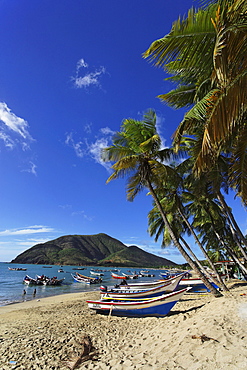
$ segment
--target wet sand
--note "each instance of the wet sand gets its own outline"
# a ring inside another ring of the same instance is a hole
[[[78,293],[39,299],[7,306],[0,307],[0,370],[15,369],[41,369],[45,370],[68,369],[68,361],[80,354],[82,349],[82,340],[84,335],[89,335],[95,350],[95,356],[79,365],[77,369],[120,370],[142,369],[163,370],[200,370],[226,370],[247,369],[247,285],[236,281],[231,284],[230,294],[220,298],[215,298],[210,294],[203,294],[187,293],[180,302],[175,305],[167,317],[159,318],[129,318],[100,315],[89,309],[85,300],[99,298],[99,292]]]

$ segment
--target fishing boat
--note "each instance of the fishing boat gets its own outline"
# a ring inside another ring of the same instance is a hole
[[[155,275],[154,274],[150,274],[149,270],[142,270],[139,272],[139,276],[144,277],[154,277]]]
[[[104,273],[96,271],[91,270],[90,273],[91,275],[98,276],[104,276]]]
[[[124,277],[125,275],[127,279],[137,279],[138,278],[138,274],[133,273],[129,274],[127,274],[123,273]]]
[[[112,278],[116,279],[120,279],[124,280],[128,278],[128,277],[123,275],[119,275],[113,272],[111,272],[111,274]]]
[[[23,279],[23,283],[25,283],[27,285],[42,285],[42,282],[40,280],[36,279],[33,278],[28,275],[26,275]]]
[[[58,280],[56,276],[55,276],[51,278],[48,277],[44,275],[36,275],[36,280],[42,283],[42,285],[53,285],[53,286],[57,285],[61,285],[62,283],[65,279],[66,278],[59,279]]]
[[[88,285],[93,284],[100,283],[102,282],[102,278],[100,277],[96,277],[92,278],[92,277],[85,276],[76,272],[76,274],[75,275],[71,274],[72,278],[73,276],[74,281],[81,283],[88,284]]]
[[[159,286],[148,289],[139,290],[126,287],[125,289],[118,289],[114,288],[108,291],[107,287],[103,286],[100,287],[101,299],[108,299],[110,298],[115,300],[125,298],[123,299],[142,298],[153,297],[166,293],[172,292],[176,289],[179,284],[179,283],[182,278],[182,276],[178,277],[175,277],[166,281],[162,284],[159,285]]]
[[[179,285],[184,288],[185,287],[190,287],[192,292],[209,291],[207,287],[204,285],[203,281],[199,278],[183,278],[180,282],[180,284]],[[210,283],[211,284],[217,289],[219,289],[219,286],[218,286],[214,283],[208,279]]]
[[[89,285],[92,284],[92,281],[88,279],[79,277],[76,275],[71,274],[71,275],[75,282],[87,284]]]
[[[14,271],[26,271],[27,269],[28,268],[24,268],[18,267],[14,268],[8,267],[9,270]]]
[[[150,316],[161,317],[167,315],[173,307],[182,297],[190,288],[184,288],[184,289],[156,297],[144,299],[135,299],[123,301],[116,301],[100,300],[96,301],[88,300],[87,302],[89,308],[94,310],[98,313],[109,314],[119,316],[143,317]]]
[[[163,279],[149,282],[145,282],[131,283],[126,281],[123,283],[121,282],[118,287],[122,289],[126,289],[128,286],[128,288],[141,290],[148,289],[160,286],[162,284],[168,281],[168,282],[172,279],[177,278],[181,280],[184,277],[185,273],[183,273],[169,279]]]

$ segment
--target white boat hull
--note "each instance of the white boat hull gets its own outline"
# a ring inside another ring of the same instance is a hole
[[[167,315],[173,307],[177,302],[190,288],[186,288],[181,290],[145,300],[141,299],[140,300],[116,301],[91,301],[87,301],[89,308],[94,310],[98,313],[105,313],[120,316],[144,317],[149,316],[154,316],[158,317]]]

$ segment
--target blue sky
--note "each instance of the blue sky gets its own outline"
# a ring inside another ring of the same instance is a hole
[[[164,80],[165,76],[162,70],[154,67],[141,57],[152,42],[169,32],[173,21],[185,13],[195,3],[191,0],[71,0],[0,0],[0,28],[1,46],[0,69],[0,169],[1,173],[0,190],[0,261],[9,261],[31,246],[68,234],[92,235],[102,232],[120,240],[127,245],[136,245],[147,251],[180,263],[185,261],[174,248],[163,249],[147,233],[147,215],[151,207],[151,198],[144,192],[132,203],[126,201],[125,180],[118,180],[106,185],[106,180],[110,174],[108,166],[100,161],[100,149],[110,144],[112,134],[119,129],[123,118],[142,119],[142,114],[151,107],[157,111],[160,132],[166,145],[170,144],[171,136],[182,117],[183,112],[173,110],[160,103],[156,96],[169,90],[171,86]],[[230,199],[241,229],[246,231],[246,215],[239,201]]]

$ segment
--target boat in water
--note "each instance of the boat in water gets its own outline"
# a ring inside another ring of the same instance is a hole
[[[111,272],[111,274],[112,278],[116,279],[120,279],[123,280],[128,279],[128,277],[124,275],[119,275],[113,272]]]
[[[72,274],[71,275],[75,282],[82,283],[90,285],[93,284],[97,284],[102,282],[102,278],[100,277],[95,277],[85,276],[77,272],[74,274],[76,275]]]
[[[27,275],[26,275],[23,280],[23,282],[27,285],[51,285],[55,286],[56,285],[61,285],[65,278],[61,279],[57,279],[57,277],[54,277],[50,278],[44,275],[38,276],[40,275],[36,275],[36,278],[33,278]]]

